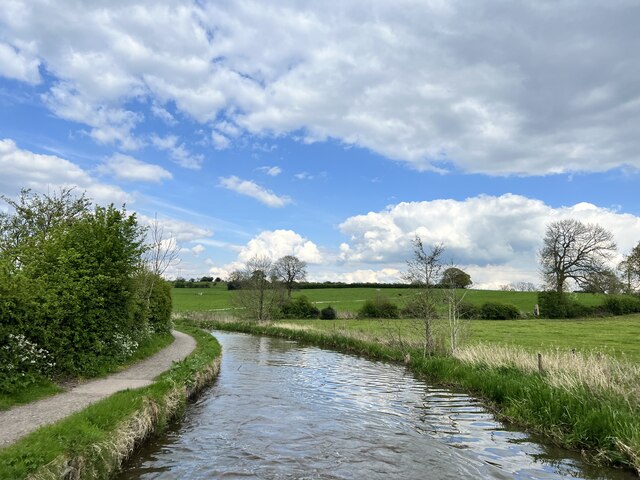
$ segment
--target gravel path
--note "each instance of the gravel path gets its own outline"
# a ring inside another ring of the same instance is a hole
[[[44,425],[55,422],[121,390],[133,389],[150,385],[155,377],[169,369],[174,361],[182,360],[194,350],[196,343],[192,337],[177,331],[172,331],[175,340],[172,344],[150,357],[133,365],[127,369],[104,378],[87,382],[77,386],[71,390],[41,400],[0,412],[0,448],[9,445],[25,435]]]

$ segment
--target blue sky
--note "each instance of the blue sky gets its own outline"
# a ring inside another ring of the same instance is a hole
[[[13,197],[22,186],[41,192],[73,184],[100,203],[125,203],[145,221],[156,216],[181,245],[181,262],[168,273],[172,276],[226,275],[257,253],[276,257],[293,253],[308,262],[311,280],[398,281],[416,233],[428,243],[443,242],[449,259],[467,270],[478,287],[493,288],[513,282],[540,282],[535,257],[548,222],[569,217],[603,225],[614,233],[621,256],[640,241],[640,208],[637,201],[640,159],[640,60],[630,54],[640,45],[640,8],[632,1],[609,5],[535,2],[523,3],[413,1],[295,2],[142,2],[57,2],[8,0],[0,13],[0,193]]]

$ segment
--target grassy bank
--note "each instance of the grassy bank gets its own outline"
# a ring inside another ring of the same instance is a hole
[[[15,389],[10,392],[0,393],[0,410],[6,410],[15,405],[28,403],[63,391],[62,387],[58,385],[55,381],[47,378],[41,377],[34,382],[21,385],[20,388]],[[168,333],[164,334],[157,334],[152,336],[138,347],[131,357],[120,363],[105,365],[99,372],[99,376],[103,376],[123,369],[134,363],[150,356],[156,353],[163,348],[171,344],[175,340],[171,334]]]
[[[400,305],[415,294],[415,290],[406,288],[387,288],[383,289],[369,288],[325,288],[321,289],[306,289],[294,292],[294,298],[303,295],[320,308],[330,305],[340,312],[356,313],[361,307],[364,302],[380,296]],[[237,292],[227,290],[225,284],[218,284],[210,288],[172,288],[173,307],[175,312],[206,311],[219,311],[231,309],[233,305],[233,297]],[[486,302],[509,303],[515,305],[521,312],[533,312],[534,306],[537,302],[537,292],[524,292],[481,290],[465,290],[465,301],[478,306]],[[602,305],[606,295],[581,293],[572,295],[576,301],[586,306]]]
[[[611,388],[611,383],[598,383],[590,362],[599,361],[600,373],[609,374],[611,366],[620,365],[613,360],[604,361],[599,357],[581,358],[572,369],[563,369],[564,356],[558,359],[559,375],[550,369],[555,365],[548,364],[549,371],[541,373],[518,362],[516,356],[508,356],[497,362],[489,362],[496,349],[491,347],[484,352],[477,348],[476,357],[463,359],[446,356],[435,356],[423,358],[418,349],[391,345],[360,337],[350,336],[336,330],[315,330],[299,324],[285,323],[266,325],[238,322],[191,320],[199,326],[283,337],[390,361],[403,361],[410,354],[409,368],[435,382],[457,386],[484,398],[499,416],[531,430],[544,434],[559,444],[569,448],[586,451],[594,462],[626,467],[640,473],[640,404],[637,387],[640,376],[640,369],[623,370],[617,374],[623,377],[630,371],[634,376],[623,389],[617,391]],[[565,376],[567,381],[562,381],[564,370],[571,372]]]
[[[151,434],[164,428],[168,421],[182,411],[187,400],[216,377],[220,360],[220,346],[212,336],[195,327],[178,323],[177,329],[194,337],[197,342],[196,348],[185,360],[175,363],[171,369],[163,374],[149,387],[117,393],[55,424],[43,427],[0,451],[0,478],[18,479],[27,477],[36,479],[53,478],[109,478],[131,452],[135,446]]]

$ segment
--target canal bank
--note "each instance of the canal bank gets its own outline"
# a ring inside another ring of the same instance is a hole
[[[295,340],[319,346],[362,355],[370,358],[395,362],[403,361],[407,353],[411,354],[412,361],[407,365],[413,372],[438,384],[455,386],[484,399],[485,403],[499,418],[543,436],[553,443],[580,453],[591,463],[628,469],[638,474],[640,466],[640,411],[635,403],[609,392],[597,391],[578,385],[572,389],[557,388],[547,382],[544,375],[525,373],[514,368],[492,368],[485,365],[470,365],[451,357],[437,356],[422,358],[420,353],[344,336],[338,333],[321,332],[305,329],[297,329],[243,322],[222,322],[210,320],[191,320],[200,327],[265,335]]]
[[[183,411],[186,402],[214,380],[219,369],[221,350],[216,340],[207,333],[193,326],[178,324],[176,329],[195,339],[195,349],[183,360],[175,363],[149,386],[119,392],[55,423],[41,428],[0,450],[0,478],[42,478],[53,479],[108,478],[119,469],[120,465],[142,441],[165,428],[169,421]]]

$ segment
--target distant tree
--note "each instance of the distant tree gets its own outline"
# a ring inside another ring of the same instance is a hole
[[[214,281],[214,283],[218,283],[222,282],[222,279],[220,277],[216,277]]]
[[[207,276],[203,276],[202,278],[201,276],[200,282],[212,282],[214,281],[213,277]]]
[[[304,281],[306,278],[306,262],[302,261],[295,256],[289,255],[280,258],[273,264],[273,272],[275,277],[284,284],[286,289],[288,298],[291,298],[291,295],[293,288],[295,282]]]
[[[521,281],[522,282],[518,282],[510,284],[511,290],[515,291],[526,292],[534,292],[538,290],[537,286],[534,283]]]
[[[443,273],[440,281],[440,285],[448,287],[459,288],[463,289],[471,285],[472,283],[470,276],[467,273],[460,269],[455,267],[450,267],[445,269]]]
[[[603,271],[591,273],[586,276],[583,286],[583,291],[590,293],[615,294],[620,293],[623,289],[623,284],[613,270],[605,270]]]
[[[246,263],[244,268],[240,273],[240,287],[234,301],[240,307],[242,312],[247,318],[262,322],[270,320],[277,311],[282,302],[282,297],[281,292],[274,281],[274,273],[272,261],[268,257],[258,256],[254,256]]]
[[[585,224],[573,219],[568,219],[550,223],[547,228],[542,247],[539,253],[542,274],[548,287],[560,294],[564,292],[567,280],[573,280],[582,288],[590,276],[607,271],[608,262],[616,251],[616,246],[611,233],[599,225]]]
[[[640,241],[623,260],[618,266],[618,269],[621,275],[624,289],[626,293],[631,293],[638,290],[640,286]]]

